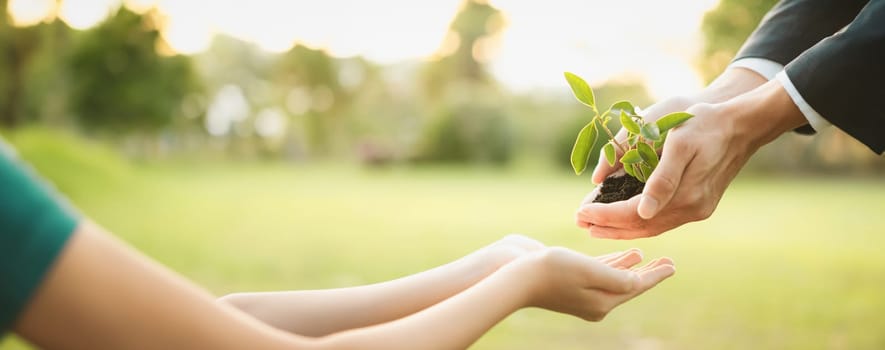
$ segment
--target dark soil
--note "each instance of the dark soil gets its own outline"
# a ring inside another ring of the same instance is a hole
[[[605,179],[601,186],[599,195],[592,202],[609,203],[625,200],[642,193],[645,184],[633,177],[625,174],[620,176],[611,176]]]

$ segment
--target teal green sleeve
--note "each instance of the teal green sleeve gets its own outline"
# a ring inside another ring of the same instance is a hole
[[[31,169],[16,158],[12,149],[0,140],[0,336],[11,327],[37,289],[76,227],[79,217],[66,201],[45,183],[38,179]]]

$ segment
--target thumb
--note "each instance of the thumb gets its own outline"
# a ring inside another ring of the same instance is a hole
[[[678,143],[679,139],[669,138],[664,145],[663,152],[660,163],[650,176],[644,188],[637,210],[638,215],[644,219],[651,219],[666,206],[673,197],[679,186],[685,169],[693,156],[693,152],[685,152],[685,147],[680,147]]]

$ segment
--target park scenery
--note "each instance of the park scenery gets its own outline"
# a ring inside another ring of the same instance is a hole
[[[658,100],[697,91],[722,71],[775,0],[631,1],[565,1],[451,0],[430,2],[391,0],[201,2],[162,0],[0,0],[0,136],[29,164],[86,215],[134,247],[219,296],[235,292],[348,287],[393,279],[449,262],[510,233],[520,233],[548,244],[595,255],[637,247],[648,257],[669,256],[677,263],[676,275],[635,300],[618,307],[599,323],[535,309],[522,309],[498,324],[471,347],[484,349],[885,349],[885,161],[834,127],[813,136],[789,133],[761,149],[742,170],[708,220],[686,224],[658,237],[624,241],[594,238],[575,224],[575,213],[584,196],[595,188],[589,177],[598,160],[624,164],[640,188],[656,165],[668,130],[693,117],[680,112],[655,122],[642,121],[642,110]],[[1,349],[32,349],[27,342],[10,334],[0,341]],[[610,140],[623,126],[632,137],[621,143]]]

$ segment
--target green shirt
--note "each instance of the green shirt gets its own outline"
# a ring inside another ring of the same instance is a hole
[[[13,149],[0,140],[0,336],[11,327],[36,291],[78,224],[78,216],[67,203],[51,188],[45,183],[41,182],[28,166],[18,160]]]

